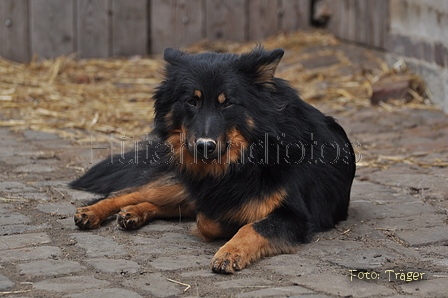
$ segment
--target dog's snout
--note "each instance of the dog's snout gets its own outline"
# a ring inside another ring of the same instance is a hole
[[[213,140],[209,139],[205,139],[201,138],[196,141],[196,144],[197,152],[202,155],[207,156],[214,153],[216,149],[216,142]]]

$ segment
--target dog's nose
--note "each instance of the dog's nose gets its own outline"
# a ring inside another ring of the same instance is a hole
[[[198,153],[205,156],[206,157],[211,154],[216,150],[216,142],[213,140],[209,139],[205,139],[201,138],[196,141],[196,145],[197,151]]]

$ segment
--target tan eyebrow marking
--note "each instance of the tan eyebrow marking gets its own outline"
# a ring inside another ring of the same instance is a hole
[[[224,94],[222,92],[218,97],[219,104],[220,102],[221,104],[225,102],[226,98]]]
[[[201,98],[202,94],[200,90],[195,90],[194,94],[196,97]]]

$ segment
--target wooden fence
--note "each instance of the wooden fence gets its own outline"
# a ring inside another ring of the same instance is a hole
[[[283,31],[289,31],[306,28],[310,18],[310,0],[62,0],[0,0],[0,56],[17,61],[28,62],[35,53],[40,58],[48,58],[76,53],[83,58],[140,55],[159,53],[166,47],[180,47],[204,39],[226,39],[239,41],[258,40]]]

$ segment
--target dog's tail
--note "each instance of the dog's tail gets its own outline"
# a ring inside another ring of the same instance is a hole
[[[82,176],[68,185],[72,188],[83,190],[103,195],[105,195],[128,188],[141,186],[149,182],[151,178],[159,170],[160,166],[153,163],[150,160],[139,158],[145,155],[144,151],[137,151],[137,155],[135,151],[131,151],[122,155],[120,154],[112,156],[102,161],[91,168]]]

